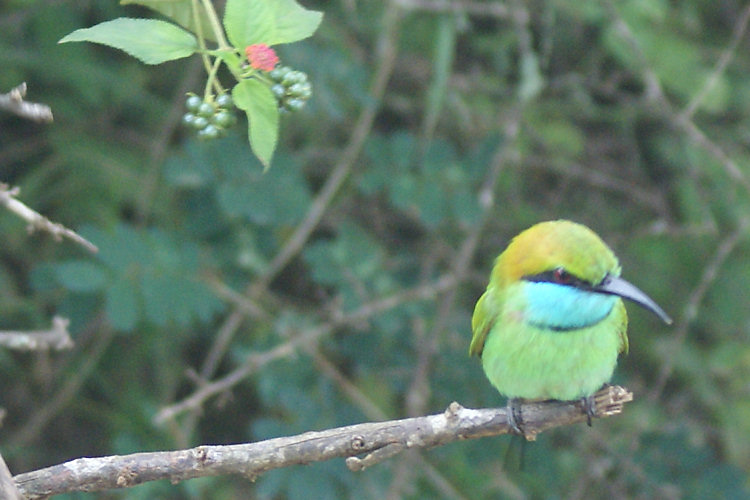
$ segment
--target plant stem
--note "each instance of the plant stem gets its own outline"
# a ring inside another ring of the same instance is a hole
[[[204,93],[204,101],[208,102],[212,100],[212,95],[211,88],[215,83],[218,83],[216,79],[216,74],[220,65],[222,61],[220,58],[215,58],[213,65],[208,72],[208,77]],[[220,86],[216,89],[220,91]]]
[[[192,0],[192,10],[193,20],[195,24],[195,30],[197,37],[202,59],[206,72],[210,74],[211,70],[211,65],[209,57],[206,53],[207,49],[198,11],[199,7],[198,0]]]
[[[218,49],[230,49],[232,48],[224,36],[224,32],[212,3],[210,0],[201,0],[210,22],[213,31],[218,44]]]

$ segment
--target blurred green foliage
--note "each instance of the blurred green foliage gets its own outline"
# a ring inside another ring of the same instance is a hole
[[[438,2],[303,2],[306,8],[323,11],[326,18],[314,38],[279,50],[283,63],[307,72],[315,92],[306,110],[283,122],[275,167],[265,174],[240,134],[204,144],[193,140],[179,128],[186,93],[201,88],[202,67],[185,60],[150,69],[105,46],[55,44],[67,32],[115,17],[149,15],[144,9],[107,2],[6,2],[0,13],[0,89],[4,92],[26,80],[30,99],[51,105],[56,122],[43,126],[0,112],[0,180],[22,188],[20,200],[54,220],[79,231],[100,247],[98,256],[43,234],[28,235],[20,221],[6,211],[0,218],[0,323],[3,329],[44,329],[54,313],[70,317],[77,348],[64,353],[22,354],[0,349],[1,406],[8,412],[0,432],[0,449],[15,474],[79,457],[255,440],[367,421],[440,412],[454,399],[471,408],[505,404],[486,380],[476,359],[468,359],[469,319],[494,259],[514,234],[540,220],[568,217],[593,227],[621,258],[625,277],[655,298],[677,321],[673,329],[630,307],[630,355],[622,358],[614,380],[634,390],[636,400],[618,417],[545,433],[527,447],[524,469],[504,468],[507,437],[464,442],[396,458],[360,473],[350,473],[340,460],[270,472],[253,483],[239,478],[208,478],[175,485],[157,483],[99,496],[103,498],[746,498],[750,465],[750,312],[747,306],[750,188],[747,7],[735,2],[457,2],[455,11],[444,11]],[[159,410],[194,393],[197,373],[219,378],[300,335],[314,335],[290,354],[262,363],[229,392],[207,399],[201,412],[158,426],[152,420]],[[225,350],[207,365],[235,310],[241,318]],[[308,236],[288,260],[279,257],[301,223],[309,226]],[[394,68],[383,93],[372,92],[372,79],[386,70],[391,56]],[[327,203],[319,203],[334,173],[344,171],[345,179]],[[371,108],[375,119],[357,128]],[[322,207],[320,220],[307,216]]]

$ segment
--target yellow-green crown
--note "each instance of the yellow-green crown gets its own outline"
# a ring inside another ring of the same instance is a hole
[[[586,226],[566,220],[558,220],[539,223],[522,232],[514,238],[504,252],[498,257],[493,272],[493,278],[505,285],[518,280],[525,276],[530,276],[561,267],[577,277],[593,284],[599,283],[607,274],[619,276],[620,268],[617,258],[608,246],[591,230]]]

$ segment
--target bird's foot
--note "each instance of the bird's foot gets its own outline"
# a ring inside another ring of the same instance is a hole
[[[592,418],[597,417],[596,400],[596,393],[582,398],[582,404],[587,417],[587,424],[590,428],[592,425]],[[606,382],[602,387],[597,393],[603,389],[610,386]]]
[[[506,409],[508,424],[513,434],[525,436],[525,433],[520,426],[522,423],[522,414],[520,404],[522,400],[518,398],[508,398]]]
[[[592,418],[596,416],[596,404],[594,396],[590,395],[582,398],[582,402],[584,409],[586,413],[587,420],[587,424],[590,428],[592,425]]]

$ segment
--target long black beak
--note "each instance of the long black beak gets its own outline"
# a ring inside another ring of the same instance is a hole
[[[618,277],[607,275],[601,283],[592,287],[592,291],[609,294],[616,295],[629,300],[649,310],[661,318],[666,324],[671,324],[672,320],[652,299],[639,289],[627,281]]]

